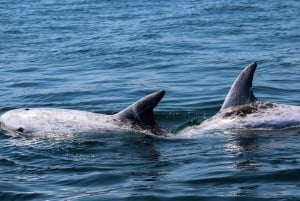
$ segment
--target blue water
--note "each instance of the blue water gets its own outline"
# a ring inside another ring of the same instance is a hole
[[[255,61],[259,64],[254,80],[254,92],[259,99],[280,103],[300,105],[300,2],[296,0],[254,1],[191,1],[135,1],[131,0],[113,1],[85,1],[81,0],[59,1],[52,0],[38,1],[15,1],[5,0],[0,2],[0,113],[19,107],[51,107],[76,109],[108,114],[116,113],[138,99],[155,90],[164,89],[168,92],[154,112],[160,126],[174,132],[188,125],[198,123],[211,116],[219,110],[231,84],[239,72],[248,64]],[[0,200],[270,200],[300,200],[300,131],[293,129],[255,133],[251,131],[239,134],[214,132],[192,137],[171,137],[166,139],[133,134],[115,135],[97,135],[75,140],[61,140],[14,137],[0,133]]]

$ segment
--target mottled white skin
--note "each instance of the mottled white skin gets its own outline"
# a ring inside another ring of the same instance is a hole
[[[35,136],[52,137],[84,133],[131,132],[136,132],[148,134],[159,135],[165,134],[165,131],[161,130],[157,125],[154,118],[153,111],[154,108],[165,95],[165,91],[157,91],[142,98],[118,113],[114,115],[110,115],[100,114],[76,110],[48,108],[24,109],[17,109],[6,112],[0,116],[1,127],[10,134],[14,134]]]
[[[88,112],[76,110],[62,109],[40,108],[34,109],[17,109],[9,111],[3,114],[0,118],[1,125],[4,130],[8,131],[13,134],[15,133],[31,135],[60,134],[85,133],[94,132],[117,131],[119,132],[130,131],[134,130],[132,124],[118,115],[107,115]]]
[[[181,131],[180,134],[187,135],[193,135],[202,133],[211,130],[227,131],[228,130],[270,130],[294,127],[300,127],[300,107],[296,106],[271,103],[260,101],[253,95],[252,86],[253,78],[257,65],[256,63],[252,63],[242,70],[233,83],[224,101],[220,111],[217,114],[198,125],[188,127]]]
[[[201,123],[200,125],[196,125],[188,127],[182,130],[179,134],[190,135],[196,135],[205,132],[214,130],[218,131],[237,130],[247,130],[251,129],[256,130],[266,130],[281,129],[293,127],[300,127],[300,107],[291,105],[277,104],[259,101],[254,102],[249,104],[233,107],[227,108],[220,111],[217,114]]]
[[[9,111],[0,116],[0,121],[2,129],[13,135],[33,136],[40,137],[54,137],[84,133],[84,134],[93,133],[107,133],[111,132],[115,133],[132,132],[145,133],[143,134],[156,135],[163,131],[157,128],[144,128],[134,122],[124,118],[118,114],[112,115],[99,114],[90,112],[66,109],[42,108],[36,108],[34,109],[17,109]]]

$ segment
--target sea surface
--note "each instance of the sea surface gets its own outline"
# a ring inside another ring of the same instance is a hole
[[[238,133],[224,132],[212,132],[191,136],[176,136],[177,132],[189,125],[197,124],[217,113],[232,83],[241,70],[250,63],[257,62],[258,66],[254,79],[253,88],[256,97],[262,100],[279,103],[300,105],[300,0],[234,1],[156,0],[150,1],[128,0],[115,1],[111,0],[64,0],[24,1],[0,0],[0,114],[12,109],[23,107],[49,107],[75,109],[107,114],[116,113],[147,94],[159,90],[166,90],[166,95],[155,111],[157,124],[175,134],[167,139],[134,133],[114,134],[97,133],[78,139],[45,139],[11,136],[0,131],[0,200],[186,200],[300,200],[300,129],[294,129],[260,132],[251,131]]]

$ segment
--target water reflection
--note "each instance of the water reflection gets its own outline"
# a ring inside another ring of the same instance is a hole
[[[259,171],[258,166],[259,168],[259,163],[257,159],[257,155],[260,148],[260,142],[258,134],[250,133],[245,134],[236,134],[229,138],[227,144],[225,144],[225,150],[234,156],[233,158],[235,166],[234,166],[238,171],[236,177],[242,177],[241,183],[239,183],[235,192],[235,195],[242,196],[254,196],[259,194],[258,190],[259,186],[254,181],[254,183],[247,181],[249,178],[249,172],[255,176],[253,173]]]
[[[259,185],[246,185],[244,186],[239,187],[238,191],[237,191],[236,195],[241,196],[254,196],[258,194],[258,191],[257,193]]]
[[[127,176],[134,178],[135,181],[145,181],[150,182],[162,180],[164,176],[164,171],[163,170],[165,166],[169,165],[169,161],[162,157],[161,153],[157,148],[155,143],[159,143],[159,140],[151,136],[139,135],[132,135],[125,138],[122,142],[122,146],[120,147],[122,155],[128,159],[124,160],[124,161],[132,163],[126,172]]]
[[[260,146],[258,136],[255,134],[251,135],[247,134],[248,135],[237,134],[228,140],[228,143],[225,144],[225,151],[235,155],[235,166],[238,170],[243,171],[257,171],[257,167],[258,165],[256,159],[255,161],[255,157]]]

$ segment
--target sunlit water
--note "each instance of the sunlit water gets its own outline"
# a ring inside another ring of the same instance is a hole
[[[65,1],[30,1],[2,1],[0,5],[0,65],[1,113],[18,107],[51,107],[75,109],[108,114],[116,113],[135,101],[153,91],[165,89],[167,94],[155,111],[157,121],[160,126],[174,133],[190,125],[199,123],[216,113],[219,109],[231,84],[239,72],[248,64],[255,61],[259,64],[254,80],[254,92],[259,99],[279,103],[300,105],[300,57],[299,53],[300,41],[300,2],[296,0],[280,1],[214,1],[208,2],[186,1],[83,1],[79,0]],[[224,200],[236,199],[262,200],[267,199],[295,200],[300,198],[300,130],[286,129],[277,131],[232,133],[212,132],[190,136],[178,136],[159,138],[132,133],[117,134],[109,133],[96,133],[88,136],[48,138],[15,137],[0,133],[0,200],[7,200],[211,200],[215,199]]]

